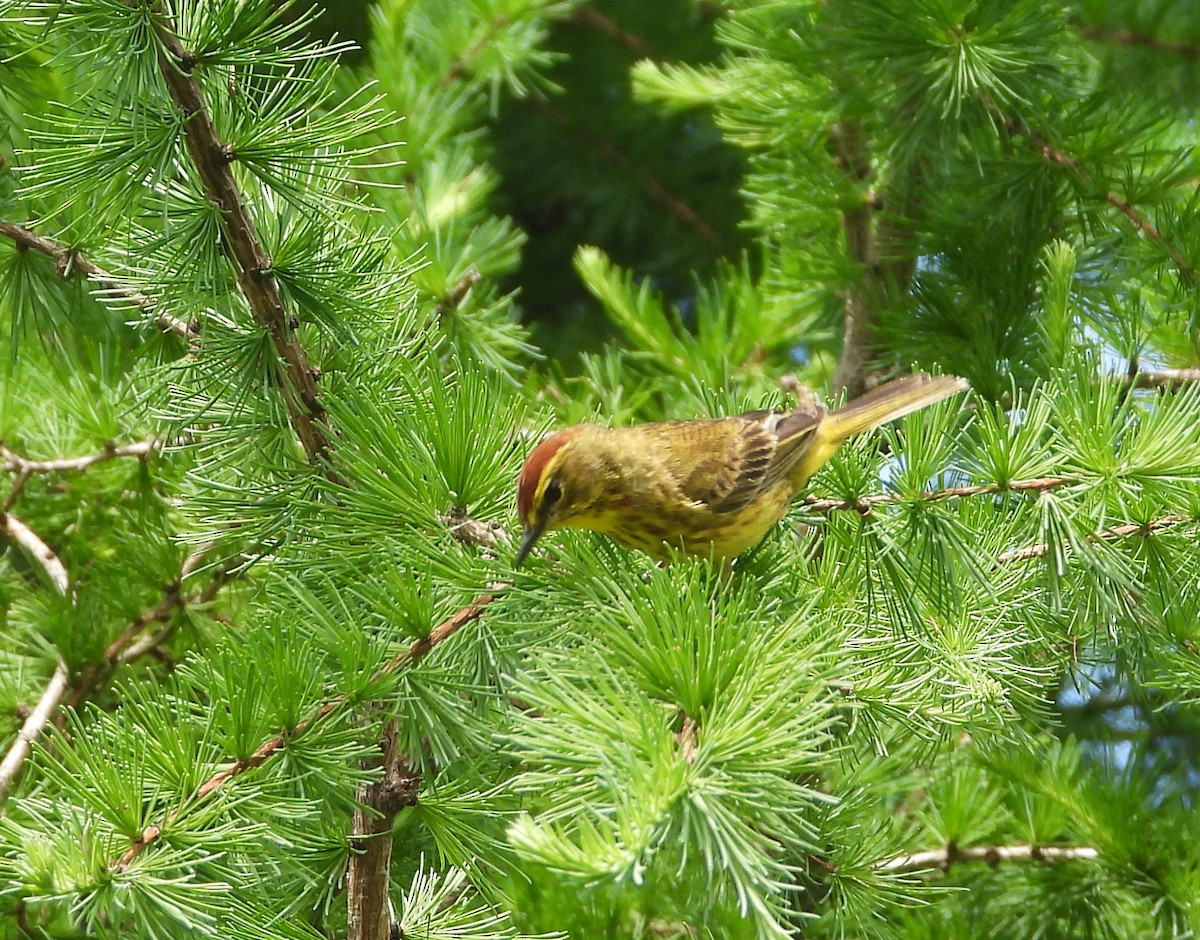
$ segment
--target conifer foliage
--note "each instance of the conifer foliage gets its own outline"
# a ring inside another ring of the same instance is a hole
[[[1184,1],[896,0],[378,0],[360,51],[325,35],[320,10],[268,0],[0,0],[0,738],[0,937],[446,938],[1181,937],[1200,931],[1200,853],[1193,808],[1200,753],[1200,238],[1194,120],[1200,12]],[[512,487],[524,455],[550,426],[717,415],[860,391],[913,367],[967,376],[974,390],[844,447],[768,539],[727,568],[684,557],[665,567],[586,532],[555,532],[514,572]]]

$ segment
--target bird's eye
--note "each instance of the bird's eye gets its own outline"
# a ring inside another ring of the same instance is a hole
[[[561,487],[557,480],[551,480],[546,487],[543,496],[543,507],[550,507],[560,499],[562,494]]]

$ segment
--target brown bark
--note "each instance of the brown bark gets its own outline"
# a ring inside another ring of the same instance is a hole
[[[881,309],[909,290],[915,270],[915,238],[903,215],[915,204],[914,191],[918,166],[893,167],[882,188],[882,199],[867,184],[872,174],[869,144],[860,125],[852,121],[844,121],[835,126],[832,132],[839,166],[848,178],[865,189],[860,200],[843,211],[843,227],[848,256],[858,265],[859,275],[843,292],[843,338],[841,355],[833,377],[833,391],[844,391],[849,399],[869,391],[872,365],[877,341],[877,324]]]
[[[389,899],[390,867],[392,851],[391,831],[397,814],[404,808],[416,804],[421,777],[411,770],[399,752],[396,741],[397,724],[393,721],[387,728],[380,746],[381,756],[371,762],[383,768],[382,779],[359,788],[358,797],[361,806],[355,810],[352,826],[351,850],[347,873],[347,940],[388,940],[392,913]]]
[[[257,324],[267,332],[282,363],[282,391],[289,418],[310,462],[320,463],[329,449],[329,430],[326,413],[320,401],[316,381],[317,375],[295,333],[294,324],[284,305],[280,287],[272,271],[272,260],[262,243],[231,169],[237,155],[218,135],[200,85],[193,73],[195,62],[164,15],[155,20],[155,36],[159,45],[159,68],[171,98],[184,117],[184,142],[203,189],[218,209],[225,250],[235,268],[239,287]]]

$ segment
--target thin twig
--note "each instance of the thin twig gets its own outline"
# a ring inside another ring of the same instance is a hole
[[[1200,286],[1200,275],[1179,248],[1167,242],[1161,231],[1131,203],[1113,191],[1097,185],[1093,176],[1070,155],[1056,146],[1043,134],[1029,127],[1019,118],[1004,112],[994,102],[985,101],[986,106],[1004,126],[1010,135],[1022,138],[1038,151],[1046,162],[1064,167],[1081,183],[1098,194],[1107,203],[1118,210],[1133,226],[1158,245],[1170,256],[1183,279],[1192,287]]]
[[[1137,700],[1127,692],[1118,693],[1110,689],[1076,701],[1059,702],[1057,708],[1064,716],[1068,716],[1075,721],[1082,721],[1112,712],[1132,708],[1141,710],[1147,704],[1141,700]]]
[[[310,366],[306,350],[296,338],[294,321],[287,313],[278,281],[272,270],[272,261],[260,239],[250,212],[231,170],[237,153],[219,137],[201,87],[194,74],[196,59],[174,32],[169,16],[154,16],[153,31],[158,44],[158,64],[172,101],[185,118],[184,139],[201,184],[210,201],[218,208],[224,248],[235,267],[238,283],[256,322],[266,331],[283,363],[283,396],[291,423],[311,463],[321,463],[329,450],[328,418],[319,399],[315,370]]]
[[[465,544],[481,548],[493,552],[512,548],[512,539],[506,529],[497,522],[485,522],[471,518],[464,507],[455,507],[447,514],[440,517],[440,521],[446,525],[454,539]]]
[[[729,247],[725,239],[690,205],[672,192],[656,177],[638,165],[618,147],[606,139],[591,131],[572,122],[564,112],[545,101],[531,98],[529,102],[544,115],[571,133],[581,138],[607,160],[627,174],[638,184],[649,199],[696,233],[718,251],[727,251]]]
[[[498,14],[488,22],[486,30],[463,52],[452,57],[445,73],[439,81],[439,86],[444,89],[449,87],[455,82],[468,76],[471,63],[497,38],[501,29],[508,25],[510,21],[506,15]]]
[[[969,862],[984,862],[992,866],[1011,861],[1035,861],[1049,863],[1084,860],[1094,860],[1101,857],[1097,849],[1087,846],[1041,846],[1029,844],[960,847],[952,844],[944,847],[896,857],[876,862],[874,867],[879,870],[897,872],[907,872],[934,869],[947,870],[951,865]]]
[[[2,504],[0,504],[0,513],[7,513],[13,507],[23,491],[30,477],[30,473],[22,473],[18,472],[11,487]]]
[[[0,221],[0,234],[9,237],[20,249],[37,251],[55,260],[55,271],[60,278],[67,280],[75,276],[85,276],[104,292],[119,298],[140,310],[148,319],[152,318],[160,330],[194,343],[198,337],[198,329],[179,318],[159,310],[157,301],[124,283],[116,276],[91,261],[80,252],[18,224]]]
[[[376,679],[416,664],[438,645],[448,639],[464,626],[478,619],[483,615],[487,606],[502,596],[505,585],[493,585],[491,592],[483,595],[471,604],[462,608],[437,626],[426,636],[415,641],[408,649],[394,657],[376,672]]]
[[[205,799],[229,782],[249,770],[258,767],[295,739],[341,708],[346,702],[345,696],[337,696],[321,704],[293,728],[264,743],[247,758],[235,760],[224,769],[214,774],[198,787],[190,799],[184,805],[190,807],[193,803]],[[498,586],[494,591],[483,595],[439,624],[425,637],[418,640],[379,669],[375,675],[381,677],[413,665],[463,627],[481,617],[488,606],[502,594]],[[171,825],[181,815],[182,809],[175,809],[161,823],[150,824],[113,865],[118,873],[126,870],[141,853],[161,837],[163,829]]]
[[[1045,492],[1078,482],[1071,477],[1045,477],[1036,479],[1013,481],[1006,484],[991,483],[949,488],[921,493],[915,499],[924,502],[931,502],[1008,492]],[[799,502],[810,511],[823,514],[838,511],[854,511],[864,516],[869,515],[878,506],[906,502],[913,498],[903,494],[889,493],[872,495],[852,500],[808,496]],[[1088,538],[1093,541],[1109,541],[1136,535],[1151,535],[1197,519],[1186,516],[1169,515],[1144,523],[1129,523],[1091,534]],[[996,557],[1000,565],[1042,557],[1049,553],[1050,547],[1046,542],[1007,550]]]
[[[482,275],[474,268],[470,268],[451,288],[438,304],[436,310],[436,314],[439,319],[443,319],[457,309],[471,288],[482,280]]]
[[[1078,33],[1085,38],[1121,46],[1147,49],[1159,53],[1165,53],[1191,59],[1200,59],[1200,44],[1183,40],[1162,38],[1120,29],[1114,29],[1090,24],[1079,26]]]
[[[1088,539],[1092,542],[1114,540],[1136,535],[1148,536],[1188,522],[1198,521],[1187,516],[1169,515],[1144,523],[1129,523],[1089,535]],[[1005,551],[997,557],[997,563],[1004,564],[1043,557],[1050,552],[1050,545],[1046,542]]]
[[[59,593],[65,596],[69,590],[69,577],[65,568],[58,556],[45,542],[24,523],[11,512],[5,512],[2,519],[4,531],[41,566]]]
[[[571,22],[597,30],[614,39],[635,57],[642,59],[655,57],[653,49],[643,38],[622,28],[617,22],[590,6],[584,5],[575,8],[569,18]]]
[[[8,791],[31,752],[32,746],[44,730],[68,688],[69,676],[65,664],[60,660],[37,704],[18,731],[16,739],[0,763],[0,802],[6,799]],[[39,536],[9,511],[3,514],[4,531],[39,563],[59,593],[65,596],[69,593],[70,579],[60,559]]]
[[[38,702],[17,733],[17,737],[0,763],[0,802],[4,801],[12,784],[30,754],[33,744],[45,729],[69,686],[69,677],[66,665],[60,662],[51,677]]]
[[[1200,382],[1200,368],[1179,368],[1139,369],[1132,372],[1112,375],[1114,380],[1132,388],[1178,390]]]
[[[99,452],[78,457],[43,460],[32,460],[17,454],[0,442],[0,468],[8,472],[26,476],[61,471],[84,471],[95,464],[123,457],[135,457],[142,459],[162,446],[162,441],[156,437],[142,441],[123,445],[108,444]]]
[[[915,498],[924,502],[931,502],[1008,492],[1044,492],[1076,482],[1072,477],[1044,477],[1026,480],[1011,481],[1005,484],[991,483],[949,488],[921,493]],[[867,516],[877,506],[906,502],[913,498],[903,493],[875,494],[852,500],[808,496],[800,502],[809,511],[820,513],[848,510]]]
[[[89,665],[73,685],[67,707],[78,708],[118,667],[127,665],[160,648],[176,628],[171,616],[175,611],[202,606],[210,602],[231,578],[237,563],[232,563],[217,570],[203,588],[191,595],[185,595],[182,590],[183,582],[202,565],[215,543],[209,542],[189,554],[182,564],[179,579],[167,586],[162,599],[141,612],[128,628],[107,645],[102,659]],[[149,630],[154,624],[162,624],[161,629]]]

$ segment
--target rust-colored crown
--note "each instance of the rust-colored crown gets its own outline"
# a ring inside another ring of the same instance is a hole
[[[559,450],[563,446],[578,433],[578,428],[568,428],[547,438],[536,446],[527,459],[518,480],[517,499],[518,514],[523,523],[530,524],[533,520],[529,519],[534,496],[536,492],[545,467]]]

